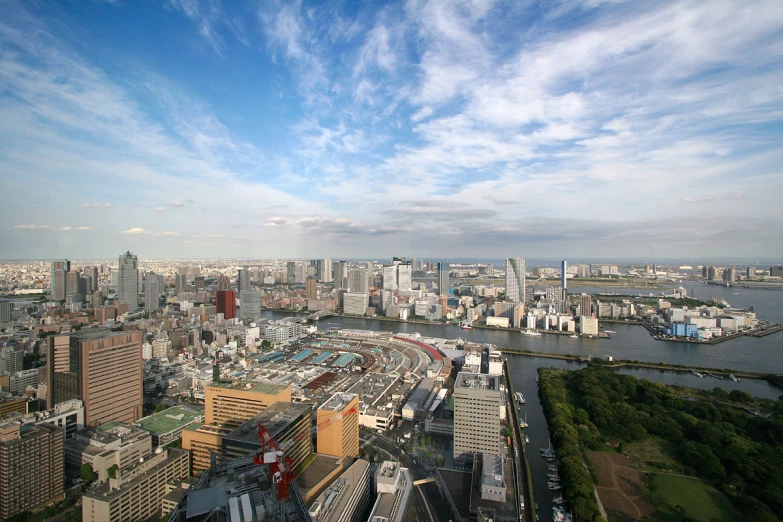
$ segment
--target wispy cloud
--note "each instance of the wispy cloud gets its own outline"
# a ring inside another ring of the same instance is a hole
[[[704,203],[709,202],[713,200],[712,196],[707,195],[707,196],[696,197],[686,196],[682,198],[682,202],[685,203]]]
[[[16,225],[12,228],[18,229],[27,230],[43,230],[51,228],[47,225],[22,224],[18,225]]]
[[[125,234],[133,235],[144,234],[148,233],[146,230],[140,227],[132,227],[132,228],[120,232],[120,233]]]
[[[112,203],[83,203],[82,202],[81,207],[86,208],[110,208],[112,207]]]

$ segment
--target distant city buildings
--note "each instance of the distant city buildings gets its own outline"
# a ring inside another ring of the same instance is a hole
[[[64,300],[66,296],[66,276],[70,269],[70,262],[66,260],[51,261],[50,279],[51,297],[53,300],[60,301]]]

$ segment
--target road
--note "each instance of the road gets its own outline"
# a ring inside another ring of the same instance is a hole
[[[405,516],[405,522],[448,522],[453,519],[446,501],[443,497],[436,482],[419,486],[414,486]],[[395,442],[383,435],[378,434],[366,428],[362,428],[360,435],[366,442],[372,438],[372,447],[386,457],[400,462],[402,466],[408,469],[414,481],[432,476],[430,472],[426,470],[400,449]]]

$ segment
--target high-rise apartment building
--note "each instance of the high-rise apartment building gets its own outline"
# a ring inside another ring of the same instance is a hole
[[[230,289],[226,291],[218,291],[216,294],[216,313],[224,313],[224,319],[232,319],[236,317],[236,293]]]
[[[439,294],[444,295],[448,295],[449,291],[449,275],[450,267],[449,263],[438,263],[437,267],[438,281],[438,290]]]
[[[80,294],[80,282],[81,274],[76,270],[70,270],[66,275],[66,289],[65,296],[66,298],[74,296],[77,294],[84,296],[84,294]]]
[[[71,399],[82,399],[85,409],[85,426],[96,426],[111,421],[132,423],[142,417],[143,389],[142,331],[114,332],[103,330],[89,330],[70,335],[57,335],[48,337],[47,373],[48,377],[48,402],[50,406]]]
[[[337,393],[321,405],[317,411],[317,423],[319,430],[317,436],[317,453],[342,458],[353,458],[359,456],[359,413],[358,409],[359,399],[358,394],[348,393]]]
[[[318,276],[318,280],[321,282],[332,282],[332,262],[330,258],[325,258],[320,261]]]
[[[153,272],[149,272],[146,277],[145,288],[145,311],[149,313],[155,313],[160,307],[159,302],[160,296],[165,293],[164,277]]]
[[[592,317],[592,310],[591,295],[585,293],[581,293],[580,299],[579,316],[582,317]]]
[[[99,287],[99,272],[98,267],[95,266],[91,267],[86,267],[84,271],[85,274],[88,275],[91,280],[91,286],[89,289],[90,292],[94,292],[98,291]]]
[[[51,297],[53,300],[60,301],[65,299],[66,295],[66,275],[70,270],[70,262],[67,260],[59,260],[57,261],[52,261],[50,265],[50,277]]]
[[[506,296],[506,301],[517,302],[521,302],[525,300],[525,279],[526,265],[525,258],[506,258],[505,274]]]
[[[137,310],[139,300],[138,263],[137,256],[127,252],[119,256],[118,277],[118,304],[127,304],[130,311]]]
[[[291,284],[296,281],[296,263],[292,261],[288,261],[286,264],[287,283]]]
[[[10,301],[0,300],[0,324],[8,323],[12,321],[12,305]]]
[[[348,291],[354,293],[359,293],[368,294],[369,291],[367,273],[365,268],[353,268],[348,271]]]
[[[315,299],[318,297],[318,293],[317,278],[314,276],[307,276],[306,283],[306,298],[311,299]]]
[[[15,421],[0,424],[0,493],[0,519],[4,520],[14,515],[44,504],[61,499],[63,495],[63,429],[57,426],[46,424],[23,426]]]
[[[240,292],[244,290],[250,290],[250,271],[246,268],[240,268],[237,273],[237,290]]]
[[[461,466],[467,466],[472,460],[474,453],[501,455],[500,432],[500,417],[501,401],[500,376],[496,375],[459,372],[454,387],[454,461]]]

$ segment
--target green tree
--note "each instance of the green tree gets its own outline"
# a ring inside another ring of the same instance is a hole
[[[738,390],[732,390],[729,394],[729,400],[736,402],[752,402],[752,396],[744,391]]]
[[[160,403],[155,407],[155,413],[158,413],[163,411],[167,409],[168,407],[166,404]]]
[[[82,481],[87,482],[92,482],[98,478],[96,474],[89,463],[86,463],[81,466],[80,471],[80,477]]]
[[[107,469],[107,473],[109,478],[116,478],[117,473],[118,469],[118,467],[116,464]]]

